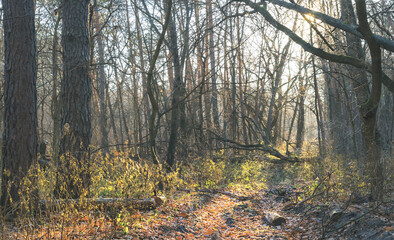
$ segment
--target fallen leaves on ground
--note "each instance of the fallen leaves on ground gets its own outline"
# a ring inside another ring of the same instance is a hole
[[[18,227],[8,224],[6,229],[6,233],[9,239],[174,239],[178,240],[183,239],[317,239],[321,237],[321,220],[316,217],[305,217],[305,215],[292,213],[288,211],[282,211],[284,204],[266,191],[225,189],[214,191],[198,191],[178,192],[164,204],[155,210],[147,211],[133,211],[132,214],[117,213],[110,217],[102,213],[98,214],[94,212],[76,214],[77,220],[58,215],[50,216],[51,220],[40,226],[22,231]],[[269,226],[263,217],[266,212],[275,212],[286,218],[286,223],[279,226]]]

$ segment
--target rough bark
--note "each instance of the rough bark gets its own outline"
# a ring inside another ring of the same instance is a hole
[[[62,32],[63,60],[63,77],[61,85],[61,92],[62,110],[61,117],[62,135],[60,143],[60,153],[62,156],[58,164],[58,169],[55,190],[55,196],[62,198],[70,197],[75,198],[88,194],[88,190],[91,180],[90,180],[89,147],[91,136],[91,122],[90,101],[92,91],[89,76],[89,50],[88,27],[88,10],[89,0],[62,0],[62,17],[63,21]]]
[[[0,205],[5,207],[5,211],[9,211],[10,203],[18,204],[20,199],[19,191],[22,189],[22,178],[26,176],[31,165],[36,162],[37,152],[37,109],[36,105],[37,101],[36,92],[37,65],[36,60],[36,34],[34,22],[35,12],[35,4],[33,0],[3,0],[4,20],[4,49],[5,61],[4,84],[4,125],[2,155],[2,166],[1,170],[2,174],[1,193]]]

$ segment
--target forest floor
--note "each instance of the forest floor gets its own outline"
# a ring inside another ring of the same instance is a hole
[[[373,206],[361,197],[350,199],[341,206],[333,204],[329,206],[315,203],[313,197],[297,203],[297,199],[302,190],[289,185],[277,185],[261,190],[255,190],[244,186],[220,188],[213,190],[184,190],[175,192],[160,206],[153,210],[139,211],[118,210],[109,212],[85,211],[76,212],[71,214],[60,213],[52,214],[38,226],[31,223],[24,223],[24,226],[8,223],[3,227],[2,239],[323,239],[378,239],[394,239],[394,203],[389,203]],[[267,214],[275,212],[284,218],[286,222],[277,226],[272,226],[266,219]]]

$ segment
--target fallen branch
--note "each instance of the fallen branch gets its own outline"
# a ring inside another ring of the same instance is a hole
[[[78,209],[85,208],[88,206],[94,206],[101,207],[105,209],[112,208],[118,208],[122,207],[127,208],[131,208],[141,210],[149,210],[154,209],[158,207],[164,203],[164,200],[158,197],[151,197],[153,198],[139,199],[132,199],[110,198],[99,198],[95,199],[91,198],[81,199],[66,199],[44,200],[40,200],[40,206],[42,210],[53,209],[61,209],[68,205],[72,205],[74,207]]]
[[[210,130],[207,130],[214,135],[215,135],[216,139],[220,141],[229,143],[233,144],[235,148],[243,150],[257,150],[265,152],[280,159],[282,161],[295,163],[296,162],[300,162],[298,158],[296,157],[289,157],[282,154],[277,150],[273,147],[261,144],[242,144],[230,139],[227,139],[220,136],[214,132]]]

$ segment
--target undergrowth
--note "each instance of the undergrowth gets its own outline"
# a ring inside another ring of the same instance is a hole
[[[352,194],[366,195],[369,188],[366,179],[361,177],[356,161],[346,160],[339,156],[333,156],[322,158],[316,157],[314,151],[306,151],[302,157],[309,157],[309,161],[291,164],[278,164],[262,159],[260,155],[253,153],[246,154],[234,152],[230,154],[222,150],[217,152],[210,157],[192,156],[185,161],[177,164],[171,173],[166,173],[162,165],[156,165],[149,161],[138,157],[131,152],[113,151],[107,154],[99,153],[91,156],[91,163],[89,171],[92,179],[90,189],[84,198],[109,198],[142,199],[151,197],[155,194],[163,194],[170,198],[174,192],[180,189],[184,190],[203,189],[214,190],[218,188],[239,188],[252,189],[258,191],[281,185],[292,186],[302,189],[301,194],[291,201],[300,202],[312,197],[314,201],[325,203],[347,199]],[[54,192],[56,180],[56,165],[52,163],[45,169],[39,166],[34,166],[24,181],[24,186],[21,191],[22,201],[19,205],[14,207],[24,212],[14,223],[17,229],[28,238],[28,234],[58,234],[62,235],[65,228],[76,225],[83,219],[96,218],[108,218],[112,221],[114,231],[129,232],[129,226],[135,224],[134,219],[138,211],[115,206],[105,210],[97,206],[85,205],[82,209],[71,202],[63,205],[60,209],[52,206],[33,213],[28,212],[30,201],[29,197],[34,191],[31,179],[36,179],[39,198],[49,202],[54,199]],[[0,218],[3,224],[6,219],[6,215],[3,211]],[[6,235],[7,230],[2,223],[2,236]],[[159,188],[160,183],[164,184],[164,189]],[[116,233],[109,233],[108,237]],[[41,226],[37,229],[37,224]]]

